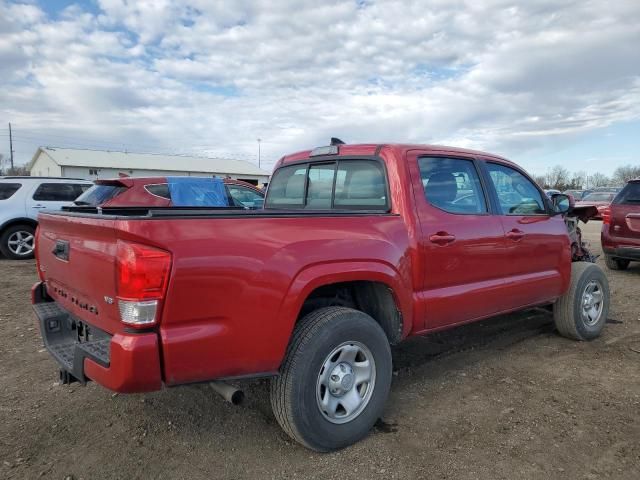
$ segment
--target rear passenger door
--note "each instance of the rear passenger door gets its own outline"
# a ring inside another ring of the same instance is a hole
[[[508,307],[512,309],[546,302],[560,296],[568,281],[565,277],[570,274],[571,251],[566,227],[562,215],[553,215],[544,199],[544,194],[524,172],[514,167],[487,160],[484,164],[488,183],[492,186],[492,195],[498,211],[505,238],[506,249],[504,260],[507,266],[505,292]]]
[[[504,258],[505,249],[504,234],[499,217],[492,215],[490,202],[475,159],[467,156],[454,157],[429,154],[414,151],[408,153],[408,159],[418,217],[421,229],[419,247],[423,261],[424,285],[420,293],[425,312],[425,330],[432,330],[489,316],[504,310],[505,300],[503,293],[506,264]]]
[[[34,189],[31,195],[27,196],[26,205],[27,216],[36,219],[38,212],[45,209],[54,210],[59,210],[64,206],[72,204],[73,201],[92,185],[88,184],[51,182],[49,183],[41,183]]]

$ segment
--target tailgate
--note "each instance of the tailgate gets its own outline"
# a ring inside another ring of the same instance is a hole
[[[36,248],[38,264],[46,282],[48,294],[62,307],[80,319],[109,333],[113,334],[123,330],[115,300],[116,294],[116,238],[115,219],[93,218],[53,214],[40,214]]]

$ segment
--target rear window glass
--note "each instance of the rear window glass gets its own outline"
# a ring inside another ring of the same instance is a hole
[[[0,183],[0,200],[5,200],[10,198],[14,193],[20,189],[21,185],[20,183]]]
[[[33,199],[39,201],[48,201],[71,202],[75,200],[86,190],[91,187],[90,185],[63,183],[42,183],[36,190],[33,196]]]
[[[581,200],[587,202],[592,201],[597,202],[604,201],[602,202],[610,201],[612,200],[615,194],[611,193],[592,193],[586,196]]]
[[[618,195],[615,201],[616,204],[636,204],[640,203],[640,182],[632,182],[628,183]]]
[[[301,208],[304,204],[304,195],[307,170],[307,166],[296,165],[283,167],[276,171],[269,186],[266,203],[266,207],[275,208]]]
[[[339,163],[336,176],[335,197],[334,204],[335,208],[348,208],[382,210],[387,210],[387,198],[385,174],[381,165],[374,161],[347,161]]]
[[[270,184],[265,204],[266,208],[304,208],[310,210],[344,209],[371,210],[388,210],[388,203],[385,174],[381,165],[377,161],[363,160],[341,160],[337,162],[318,164],[285,166],[276,171]]]
[[[98,206],[114,198],[127,189],[125,186],[113,185],[95,184],[75,200],[76,205]]]

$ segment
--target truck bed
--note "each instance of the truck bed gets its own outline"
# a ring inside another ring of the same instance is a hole
[[[171,252],[172,261],[166,297],[162,302],[160,324],[152,329],[158,337],[163,381],[169,385],[222,378],[273,373],[279,368],[302,299],[321,281],[325,280],[323,269],[326,264],[344,264],[344,278],[359,280],[359,273],[373,263],[379,265],[380,278],[393,277],[400,292],[413,292],[407,227],[400,215],[378,212],[346,212],[257,211],[223,208],[116,208],[70,207],[63,212],[41,214],[36,252],[49,297],[71,315],[109,335],[131,335],[120,319],[116,298],[115,271],[117,241],[123,241],[144,244]],[[68,242],[68,260],[61,260],[53,254],[58,242]],[[411,305],[411,296],[399,300],[405,305]]]

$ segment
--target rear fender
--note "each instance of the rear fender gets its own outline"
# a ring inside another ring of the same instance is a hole
[[[308,296],[316,289],[323,286],[344,282],[359,281],[369,281],[378,282],[386,285],[391,289],[396,305],[402,316],[403,325],[402,338],[405,338],[412,329],[413,319],[411,286],[405,284],[399,272],[393,267],[386,263],[375,261],[355,261],[353,262],[335,262],[312,265],[307,267],[299,272],[291,283],[280,310],[280,317],[285,323],[290,337],[303,305]]]

